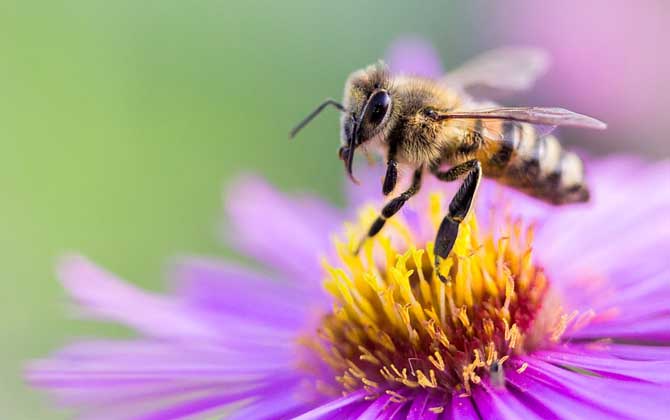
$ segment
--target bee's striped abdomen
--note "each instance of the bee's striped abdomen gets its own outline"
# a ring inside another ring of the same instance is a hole
[[[549,135],[540,137],[532,125],[505,121],[501,123],[500,130],[502,137],[499,141],[490,141],[477,155],[483,165],[484,175],[497,179],[502,183],[523,191],[542,200],[557,204],[587,201],[589,194],[584,179],[583,161],[575,154],[564,150],[555,136]]]

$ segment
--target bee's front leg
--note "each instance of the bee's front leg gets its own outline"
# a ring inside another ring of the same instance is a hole
[[[398,171],[398,162],[396,158],[397,150],[397,142],[391,142],[387,155],[387,167],[384,179],[383,186],[383,194],[386,196],[390,194],[395,188],[397,183]]]
[[[444,282],[446,281],[439,272],[438,268],[441,260],[447,258],[453,247],[457,238],[460,224],[465,218],[469,212],[475,197],[482,175],[481,165],[479,161],[474,160],[455,167],[451,169],[456,173],[463,170],[462,166],[469,165],[467,175],[459,189],[449,204],[449,210],[439,227],[435,242],[435,266],[438,277]]]
[[[406,202],[420,190],[423,171],[423,166],[415,170],[411,186],[405,191],[397,197],[389,201],[383,208],[380,215],[378,216],[370,227],[367,234],[360,242],[354,252],[358,254],[365,240],[374,236],[381,231],[387,220],[398,212]]]

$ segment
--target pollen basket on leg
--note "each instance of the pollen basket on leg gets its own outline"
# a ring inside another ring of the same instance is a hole
[[[339,261],[324,263],[328,274],[324,286],[334,299],[332,311],[322,317],[316,334],[304,342],[331,370],[341,390],[345,392],[365,388],[372,397],[385,394],[398,399],[408,390],[422,388],[448,392],[459,391],[466,393],[486,375],[499,370],[510,355],[524,353],[532,346],[555,333],[544,319],[539,332],[534,324],[548,291],[548,283],[542,270],[533,263],[531,248],[533,229],[504,217],[494,224],[496,233],[484,231],[479,227],[475,215],[469,215],[463,223],[452,253],[440,263],[439,270],[447,281],[443,282],[436,276],[432,242],[416,243],[416,232],[399,217],[390,220],[386,230],[376,237],[366,242],[358,255],[350,252],[362,229],[352,228],[347,241],[336,241]],[[437,224],[442,216],[439,197],[434,197],[422,217]],[[375,212],[371,210],[363,212],[359,226],[367,226]]]

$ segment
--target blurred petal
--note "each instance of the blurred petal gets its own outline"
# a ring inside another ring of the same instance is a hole
[[[227,235],[235,246],[246,254],[252,256],[266,266],[277,270],[290,281],[298,283],[305,290],[313,289],[320,291],[320,281],[322,277],[320,259],[330,248],[330,233],[340,229],[340,220],[333,209],[312,199],[291,199],[281,194],[264,181],[254,178],[248,178],[237,182],[227,195],[226,206],[229,221],[226,227],[231,231]],[[304,202],[309,204],[303,207]]]
[[[584,327],[576,331],[569,332],[569,337],[582,338],[611,338],[662,341],[670,340],[670,312],[667,307],[670,300],[670,270],[666,270],[649,278],[641,279],[637,285],[627,285],[605,290],[595,294],[592,299],[592,303],[585,299],[581,300],[584,307],[588,305],[595,310],[595,317]]]
[[[597,373],[609,377],[623,379],[633,379],[661,384],[670,384],[670,359],[650,361],[646,360],[622,360],[602,351],[592,351],[588,353],[578,354],[556,351],[545,350],[534,352],[532,356],[555,365],[575,367]]]
[[[428,404],[429,395],[426,391],[415,396],[411,404],[407,418],[407,420],[417,420],[421,419],[428,418],[425,414],[427,411],[426,405]],[[433,413],[428,412],[432,415]]]
[[[577,344],[572,343],[568,349],[573,349],[579,352],[587,352],[595,349],[619,358],[629,360],[633,360],[666,361],[670,360],[670,346],[659,346],[638,344],[601,343]]]
[[[196,310],[206,312],[216,317],[226,314],[237,317],[249,323],[270,324],[274,327],[296,331],[307,322],[309,296],[294,283],[276,281],[233,264],[199,258],[181,259],[176,265],[173,274],[177,286],[176,294]]]
[[[280,388],[278,387],[266,393],[262,392],[256,394],[253,400],[239,409],[235,410],[232,414],[224,417],[229,420],[245,420],[250,419],[259,420],[285,418],[293,418],[312,405],[307,403],[300,396],[298,390],[292,387],[286,388]]]
[[[294,418],[294,420],[315,420],[320,419],[341,413],[343,411],[349,406],[359,401],[363,400],[366,394],[365,392],[361,390],[342,397],[329,402],[315,408]]]
[[[637,159],[613,158],[591,164],[594,201],[589,205],[561,211],[546,220],[537,233],[535,248],[554,285],[569,306],[580,311],[595,310],[595,316],[589,324],[577,331],[568,331],[567,336],[583,338],[621,338],[651,340],[670,340],[670,311],[666,310],[670,295],[670,278],[664,250],[670,249],[670,225],[665,220],[670,210],[670,188],[659,188],[670,179],[670,162],[643,165]]]
[[[451,401],[451,414],[453,420],[469,420],[476,419],[480,418],[480,416],[475,408],[473,404],[472,397],[462,397],[457,394],[453,394]]]
[[[174,299],[145,292],[119,280],[111,274],[99,268],[83,257],[71,256],[63,260],[59,267],[59,276],[66,290],[87,316],[99,319],[119,322],[150,336],[175,337],[212,336],[215,332],[193,319],[184,307]]]
[[[482,382],[481,386],[475,387],[473,391],[473,398],[477,406],[478,411],[481,417],[485,419],[493,418],[502,420],[525,419],[530,420],[537,419],[539,420],[548,419],[546,420],[558,418],[541,404],[532,404],[535,411],[519,400],[510,392],[504,389],[500,390],[495,389],[490,385]]]
[[[638,263],[637,259],[650,257],[645,251],[645,244],[657,244],[657,240],[670,243],[670,233],[660,217],[670,209],[670,188],[660,188],[670,176],[670,163],[659,163],[642,166],[638,160],[615,158],[599,162],[590,164],[592,174],[589,178],[593,192],[592,203],[586,206],[569,206],[546,222],[537,235],[537,248],[541,250],[543,259],[549,263],[557,262],[558,274],[575,274],[591,267],[611,268],[613,263]],[[567,266],[558,262],[570,258],[574,263]],[[612,258],[613,255],[634,257],[626,259]],[[620,242],[625,237],[626,243]]]
[[[387,60],[390,70],[394,74],[398,74],[413,75],[434,78],[440,77],[443,73],[441,62],[439,56],[433,46],[428,42],[420,38],[414,37],[405,37],[395,41],[391,46],[387,54]]]
[[[360,184],[355,184],[352,182],[345,182],[345,190],[348,200],[349,207],[352,211],[351,217],[357,216],[353,212],[358,210],[364,205],[378,203],[383,199],[382,188],[384,170],[379,163],[369,167],[363,168],[356,173]]]
[[[631,340],[643,342],[647,341],[652,342],[666,343],[670,341],[670,332],[669,321],[670,317],[666,314],[664,317],[645,320],[627,324],[618,322],[614,319],[610,322],[600,324],[596,323],[592,323],[580,330],[568,333],[568,336],[575,339],[589,339],[616,338],[624,340]]]
[[[555,387],[551,384],[526,373],[517,373],[514,369],[510,369],[505,372],[508,389],[520,398],[534,403],[543,405],[556,416],[563,419],[587,419],[612,418],[612,413],[608,411],[593,405],[587,400],[584,401],[568,395],[567,392],[560,387]]]
[[[421,392],[414,397],[407,416],[407,420],[438,420],[441,416],[441,411],[435,411],[436,407],[444,411],[445,407],[444,397],[439,398],[428,392]]]
[[[65,348],[46,360],[34,362],[27,370],[27,379],[31,384],[50,389],[62,405],[78,407],[91,418],[97,417],[97,411],[105,413],[106,418],[136,418],[141,412],[149,418],[177,418],[191,412],[200,412],[246,399],[272,389],[287,389],[297,383],[291,368],[289,355],[273,354],[272,358],[258,355],[236,352],[214,345],[148,341],[93,341],[75,344]]]
[[[665,413],[670,407],[670,396],[665,388],[655,384],[636,381],[624,380],[593,376],[578,373],[529,357],[523,357],[519,360],[527,362],[529,367],[522,373],[548,384],[571,398],[584,402],[619,416],[644,419],[658,418],[659,413]]]
[[[390,395],[384,394],[369,403],[368,408],[360,414],[357,418],[359,420],[369,420],[382,419],[391,414],[393,410],[396,403],[392,402]]]

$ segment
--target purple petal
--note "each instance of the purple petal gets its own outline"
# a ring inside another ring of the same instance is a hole
[[[202,378],[219,377],[236,373],[250,374],[269,373],[292,367],[293,358],[291,352],[274,352],[270,358],[267,353],[257,353],[252,351],[238,352],[218,345],[218,343],[146,341],[115,341],[107,340],[76,343],[62,349],[47,360],[36,362],[31,372],[48,377],[53,374],[70,376],[73,381],[85,381],[91,378],[103,379],[116,377],[149,381],[169,377],[176,379],[191,377]]]
[[[324,420],[332,420],[349,419],[353,420],[355,419],[359,419],[368,408],[371,402],[368,401],[359,401],[359,402],[351,404],[348,406],[343,408],[342,412],[333,413],[322,419]]]
[[[584,338],[610,338],[656,340],[668,340],[670,335],[670,311],[666,310],[670,292],[670,273],[667,268],[665,250],[670,249],[670,225],[664,220],[670,209],[670,189],[658,189],[670,176],[670,165],[666,162],[642,166],[638,160],[615,158],[591,164],[594,195],[592,203],[587,206],[562,209],[546,221],[536,235],[535,247],[540,263],[545,266],[554,287],[559,291],[568,307],[584,311],[593,309],[597,315],[587,326],[578,331],[568,331],[565,337]],[[630,177],[631,172],[636,174],[634,179]]]
[[[422,392],[417,394],[413,400],[408,413],[407,420],[418,420],[428,418],[424,416],[427,411],[427,405],[429,398],[429,392]],[[427,413],[434,414],[429,412]]]
[[[200,339],[225,343],[231,348],[240,347],[245,349],[269,347],[275,349],[294,345],[296,328],[279,329],[280,324],[269,322],[256,322],[228,313],[208,313],[190,303],[174,298],[157,295],[142,291],[117,279],[109,273],[97,267],[82,257],[70,257],[61,265],[60,274],[65,288],[84,310],[86,315],[98,319],[111,320],[128,325],[149,336],[167,338],[174,340]]]
[[[370,402],[366,410],[361,413],[357,418],[357,420],[374,420],[387,417],[389,415],[394,411],[398,403],[392,402],[390,395],[385,394]]]
[[[387,54],[387,60],[390,70],[394,74],[400,74],[421,76],[431,78],[439,78],[443,73],[443,71],[439,56],[433,46],[423,39],[415,37],[405,37],[393,42]]]
[[[203,398],[188,401],[168,407],[164,409],[157,410],[149,414],[137,417],[132,416],[138,420],[161,420],[180,419],[192,415],[212,415],[211,410],[224,407],[232,402],[237,402],[256,395],[257,389],[256,392],[244,392],[234,395],[214,395]]]
[[[394,406],[390,407],[384,414],[388,417],[381,417],[387,420],[405,420],[409,414],[409,410],[411,407],[410,402],[401,402],[399,403],[394,403]]]
[[[351,210],[350,218],[356,217],[358,210],[363,206],[369,204],[377,204],[381,202],[383,198],[382,191],[382,185],[384,173],[384,169],[380,163],[370,167],[361,168],[356,174],[360,184],[355,184],[352,182],[345,182],[345,190],[348,201],[348,206]]]
[[[438,420],[442,414],[431,409],[439,408],[446,409],[450,408],[449,399],[445,400],[443,396],[432,395],[428,392],[418,392],[414,397],[408,412],[407,420]]]
[[[469,420],[481,418],[478,413],[473,404],[472,397],[462,397],[457,394],[453,394],[451,401],[451,415],[453,420]]]
[[[63,260],[59,267],[59,276],[66,290],[82,309],[85,314],[93,318],[118,322],[129,326],[149,336],[172,337],[211,337],[215,335],[215,331],[193,319],[190,313],[174,299],[145,292],[121,281],[109,273],[99,268],[83,257],[73,256]]]
[[[173,275],[177,285],[176,295],[198,310],[207,312],[216,317],[226,314],[241,318],[247,323],[259,323],[290,331],[297,331],[303,327],[308,320],[310,305],[309,296],[294,283],[279,283],[245,269],[227,263],[197,258],[181,260],[176,266]]]
[[[362,400],[365,396],[367,392],[360,390],[343,397],[334,400],[319,406],[294,418],[293,420],[315,420],[324,418],[326,416],[336,415],[344,411],[350,406]]]
[[[77,407],[86,418],[176,418],[195,413],[201,414],[218,409],[229,404],[272,392],[285,392],[298,384],[301,378],[295,375],[289,355],[276,354],[277,358],[264,355],[236,353],[215,345],[193,343],[179,344],[172,342],[122,342],[102,341],[81,343],[67,347],[48,360],[35,362],[28,370],[27,379],[32,385],[48,389],[62,405]]]
[[[585,402],[618,415],[634,418],[657,418],[660,413],[665,413],[670,405],[670,397],[666,388],[655,384],[592,376],[576,373],[530,357],[523,357],[518,361],[513,361],[509,364],[513,366],[523,361],[529,364],[523,374],[532,376],[538,380],[544,382],[574,399]]]
[[[516,393],[519,397],[538,405],[543,405],[555,415],[563,419],[612,418],[612,413],[604,410],[589,403],[572,398],[568,396],[563,392],[553,387],[549,384],[530,375],[525,373],[520,374],[512,369],[508,369],[505,374],[509,389]]]
[[[593,324],[569,334],[570,338],[579,339],[585,339],[614,338],[630,340],[660,342],[666,342],[670,341],[670,330],[668,317],[657,318],[626,324],[619,323],[614,320],[606,324],[597,325]]]
[[[537,412],[531,409],[524,404],[506,389],[496,389],[489,384],[482,382],[482,385],[474,388],[473,393],[473,398],[477,406],[479,414],[485,419],[497,419],[501,420],[522,419],[554,419],[557,417],[543,406],[538,404],[532,404]]]
[[[622,360],[612,356],[604,352],[593,351],[588,354],[577,354],[558,351],[538,351],[533,353],[533,357],[540,359],[555,365],[564,366],[575,367],[598,373],[605,376],[622,379],[629,379],[645,381],[661,384],[670,384],[670,360],[660,361],[650,361]]]
[[[293,353],[273,352],[270,358],[268,353],[234,352],[214,344],[146,341],[95,341],[74,344],[65,348],[46,360],[34,362],[26,373],[27,380],[33,385],[48,389],[60,398],[63,405],[75,405],[108,406],[137,400],[138,395],[146,394],[147,398],[157,399],[183,393],[204,391],[224,394],[241,387],[249,387],[264,381],[268,378],[281,378],[284,372],[293,372]]]
[[[587,308],[594,309],[596,316],[584,327],[575,331],[569,331],[565,336],[576,338],[623,338],[657,341],[667,340],[670,335],[670,312],[667,305],[670,300],[670,270],[666,269],[662,272],[641,278],[637,283],[629,284],[622,281],[608,289],[596,289],[589,293],[584,293],[584,297],[579,300],[578,309]],[[589,301],[588,296],[593,296]]]
[[[572,350],[581,353],[587,353],[596,350],[604,352],[618,358],[629,360],[670,361],[670,346],[639,345],[633,344],[604,343],[578,344],[572,343],[564,350]]]
[[[649,165],[648,169],[639,168],[639,161],[616,159],[592,164],[593,174],[591,178],[594,195],[591,205],[567,207],[550,219],[536,237],[537,249],[542,253],[543,261],[552,262],[556,259],[557,267],[569,270],[568,272],[578,272],[586,268],[596,266],[607,267],[620,256],[622,261],[635,262],[637,258],[649,258],[647,254],[639,254],[633,241],[643,237],[642,245],[649,241],[653,243],[656,238],[670,241],[670,237],[665,230],[652,229],[645,235],[637,235],[640,229],[656,228],[665,226],[657,223],[659,215],[665,214],[670,207],[670,190],[660,191],[658,186],[661,179],[670,177],[670,169],[667,164]],[[568,265],[559,263],[568,259],[574,260],[574,264]],[[631,202],[638,202],[640,197],[646,197],[639,205],[631,206]],[[613,164],[620,173],[615,175],[610,171]],[[637,174],[633,182],[627,178],[632,173]],[[626,238],[626,242],[622,243],[621,238]],[[625,213],[620,210],[626,208]]]
[[[320,284],[323,274],[319,259],[331,250],[330,235],[340,228],[340,221],[333,209],[310,198],[290,199],[275,190],[264,181],[250,178],[236,183],[228,195],[226,206],[228,218],[226,222],[227,236],[238,248],[267,266],[278,270],[289,280],[300,284],[303,289],[321,291]]]
[[[297,383],[294,379],[289,381],[276,381],[262,387],[241,392],[236,395],[227,397],[213,396],[178,403],[159,410],[153,410],[149,414],[138,417],[138,420],[150,420],[177,419],[196,414],[200,417],[204,415],[211,415],[210,411],[214,408],[220,408],[233,402],[238,402],[250,398],[255,399],[241,408],[235,410],[232,415],[225,417],[231,419],[246,419],[251,418],[260,420],[293,412],[306,403],[296,396],[296,387]]]
[[[270,392],[256,393],[256,399],[239,409],[235,410],[232,414],[225,417],[228,420],[245,420],[249,419],[260,420],[280,419],[293,418],[311,406],[299,396],[296,388],[281,389],[277,388]]]

